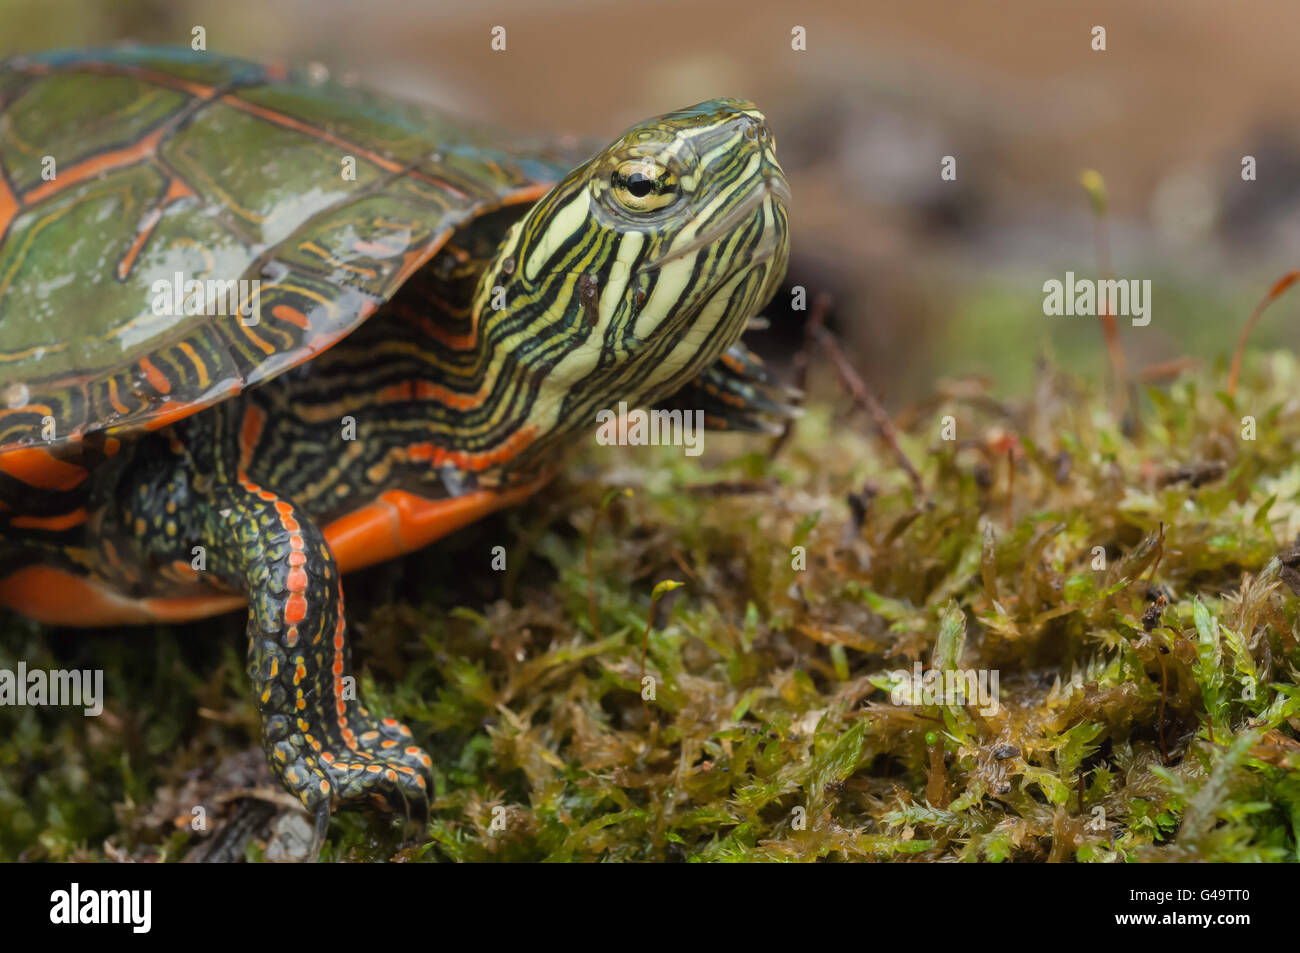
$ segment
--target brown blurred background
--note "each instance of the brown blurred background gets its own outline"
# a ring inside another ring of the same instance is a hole
[[[768,113],[794,192],[792,281],[835,294],[837,327],[890,405],[929,393],[937,376],[989,375],[1000,392],[1024,392],[1035,356],[1045,349],[1084,374],[1101,374],[1102,350],[1094,321],[1043,316],[1041,283],[1068,270],[1091,276],[1098,265],[1094,222],[1077,175],[1086,167],[1103,173],[1112,201],[1107,231],[1114,274],[1153,280],[1153,320],[1148,328],[1124,328],[1125,347],[1135,368],[1182,355],[1211,360],[1227,352],[1253,302],[1300,259],[1300,73],[1293,47],[1300,34],[1300,2],[1285,0],[1224,4],[1220,0],[1057,2],[935,0],[773,3],[727,0],[413,2],[408,0],[122,0],[0,0],[0,56],[20,51],[132,40],[187,44],[194,25],[205,26],[209,50],[323,65],[372,85],[527,133],[571,133],[605,140],[635,120],[719,94],[754,99]],[[1257,343],[1296,343],[1298,299],[1284,302],[1266,319]],[[1257,181],[1242,182],[1240,161],[1249,153],[1258,163]],[[957,157],[957,181],[939,179],[944,155]],[[506,27],[507,51],[490,49],[492,27]],[[1092,27],[1105,26],[1107,51],[1092,51]],[[806,28],[807,51],[791,50],[791,30]],[[778,307],[776,335],[798,323]]]

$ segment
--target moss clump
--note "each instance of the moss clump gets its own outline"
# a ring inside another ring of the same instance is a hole
[[[857,421],[819,401],[774,462],[745,437],[712,437],[704,463],[669,448],[592,448],[545,497],[404,562],[390,594],[372,574],[350,584],[349,603],[373,707],[405,719],[436,758],[437,795],[429,825],[399,828],[366,814],[340,817],[325,851],[328,859],[475,860],[1284,860],[1296,856],[1300,766],[1296,574],[1289,547],[1300,531],[1300,367],[1280,352],[1252,367],[1235,399],[1217,391],[1223,367],[1145,392],[1140,425],[1119,426],[1101,398],[1061,371],[1041,367],[1031,401],[1004,407],[973,386],[947,386],[931,405],[902,417],[904,446],[922,470],[927,496],[920,498]],[[58,658],[108,669],[108,714],[124,731],[56,713],[0,711],[0,849],[9,857],[185,856],[202,840],[186,822],[195,799],[210,806],[216,828],[235,815],[234,795],[265,800],[273,790],[246,760],[255,735],[239,672],[234,621],[192,629],[57,640]],[[897,705],[898,671],[996,672],[997,706],[929,699]],[[4,640],[14,656],[43,659],[49,640],[15,621]],[[253,860],[277,848],[263,826],[243,850]],[[666,578],[686,585],[661,597],[651,617],[651,591]],[[508,571],[488,571],[493,545],[507,546]],[[647,629],[652,698],[641,677],[642,640]]]

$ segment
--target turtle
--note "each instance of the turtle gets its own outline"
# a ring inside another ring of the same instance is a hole
[[[769,431],[793,411],[785,393],[738,338],[780,287],[788,263],[790,191],[764,114],[745,99],[714,99],[641,122],[584,158],[571,144],[521,138],[306,69],[165,47],[123,47],[23,55],[0,64],[0,604],[47,624],[81,627],[183,622],[221,613],[246,611],[247,670],[272,773],[312,816],[318,846],[336,809],[428,810],[433,763],[404,723],[372,713],[355,689],[341,575],[419,548],[541,489],[609,408],[620,405],[701,412],[707,428]]]

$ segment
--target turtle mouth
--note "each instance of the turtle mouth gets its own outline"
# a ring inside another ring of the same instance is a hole
[[[762,191],[729,212],[715,225],[678,248],[670,249],[658,256],[642,263],[635,269],[636,273],[660,268],[721,240],[769,199],[786,207],[790,204],[791,194],[788,186],[784,179],[778,176],[768,176],[764,178]],[[782,243],[776,229],[767,229],[763,239],[743,256],[749,261],[756,262],[772,257]]]

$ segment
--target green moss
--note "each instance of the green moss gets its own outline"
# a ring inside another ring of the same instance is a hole
[[[922,469],[928,496],[920,500],[858,420],[818,403],[774,462],[750,438],[715,436],[701,461],[669,448],[591,448],[544,497],[403,562],[390,596],[368,575],[349,582],[349,605],[372,707],[404,719],[436,758],[436,798],[428,828],[356,813],[337,818],[323,857],[336,860],[924,860],[1005,861],[1292,860],[1300,810],[1300,700],[1297,604],[1277,555],[1300,534],[1300,368],[1289,353],[1258,355],[1235,400],[1221,393],[1221,366],[1145,393],[1137,431],[1124,432],[1104,399],[1064,372],[1042,368],[1025,402],[998,406],[967,387],[905,418],[904,446]],[[54,636],[18,619],[4,623],[0,662],[105,668],[107,713],[91,720],[53,710],[0,709],[0,856],[58,859],[128,854],[179,859],[201,842],[187,821],[196,800],[224,821],[232,789],[259,798],[260,765],[233,617],[195,627]],[[890,697],[916,662],[944,673],[998,673],[997,711],[953,703],[894,704]],[[487,569],[496,544],[509,551],[507,573]],[[686,585],[661,595],[651,613],[652,591],[668,578]],[[253,860],[267,851],[264,831],[244,851]],[[954,417],[957,440],[941,439],[943,416]],[[1255,440],[1242,439],[1245,416],[1255,417]]]

